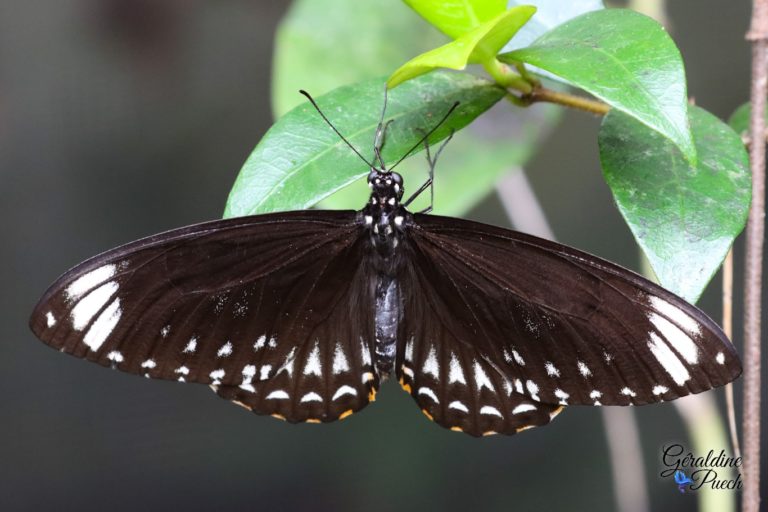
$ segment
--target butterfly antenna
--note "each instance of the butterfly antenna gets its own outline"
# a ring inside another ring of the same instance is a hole
[[[336,128],[321,110],[315,101],[308,92],[302,90],[298,91],[307,98],[323,119],[333,130],[350,149],[362,160],[371,168],[375,168],[375,166],[366,159]]]
[[[384,90],[384,97],[382,110],[379,122],[377,126],[374,142],[374,160],[377,160],[382,170],[386,170],[385,164],[381,155],[381,151],[383,147],[385,134],[388,127],[391,122],[391,120],[384,124],[384,119],[387,106],[387,100],[388,94],[387,86],[385,83]]]
[[[456,101],[446,113],[440,121],[409,150],[393,165],[390,168],[391,171],[393,169],[398,165],[404,160],[415,150],[419,147],[427,140],[429,136],[437,130],[447,119],[455,109],[459,106],[460,102]]]

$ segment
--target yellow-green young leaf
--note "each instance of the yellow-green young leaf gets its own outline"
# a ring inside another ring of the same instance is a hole
[[[388,87],[392,88],[406,81],[438,68],[461,70],[471,63],[484,63],[494,58],[496,54],[506,43],[531,17],[536,11],[535,7],[529,6],[518,6],[507,11],[467,33],[452,42],[420,55],[409,61],[394,72],[387,82]]]
[[[431,24],[450,37],[455,39],[497,16],[506,9],[506,0],[404,0],[406,4]]]

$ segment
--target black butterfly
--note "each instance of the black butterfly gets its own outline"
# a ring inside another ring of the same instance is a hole
[[[371,199],[361,211],[296,211],[220,220],[177,229],[121,246],[82,263],[56,280],[35,308],[29,324],[36,335],[54,348],[107,366],[148,377],[209,384],[221,396],[259,414],[268,414],[292,422],[326,422],[342,419],[366,406],[392,371],[426,416],[445,427],[473,435],[510,434],[547,423],[566,405],[638,405],[670,400],[725,384],[741,374],[739,358],[726,336],[702,311],[655,284],[623,268],[581,251],[514,231],[463,220],[409,212],[406,206],[431,184],[431,179],[404,203],[402,176],[385,167],[380,155],[384,129],[380,123],[374,146],[377,165],[370,164]]]

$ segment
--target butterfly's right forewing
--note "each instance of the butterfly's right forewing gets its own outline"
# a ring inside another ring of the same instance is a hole
[[[368,297],[362,231],[354,212],[307,211],[216,221],[171,231],[114,249],[77,266],[55,282],[37,306],[30,321],[33,332],[55,349],[146,377],[212,384],[226,397],[249,403],[254,412],[277,414],[295,422],[315,418],[324,422],[366,405],[379,380],[371,364],[373,301]]]

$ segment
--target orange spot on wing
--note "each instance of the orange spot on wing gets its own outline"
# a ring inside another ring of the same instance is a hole
[[[234,404],[244,408],[249,411],[252,411],[252,407],[244,403],[237,400],[232,400],[231,402]]]
[[[412,389],[410,385],[410,384],[405,383],[403,378],[401,378],[399,382],[403,390],[405,390],[407,393],[412,394]]]
[[[286,421],[286,418],[282,415],[275,413],[276,414],[271,414],[272,417],[283,421]]]
[[[369,402],[374,402],[376,399],[376,389],[373,389],[373,387],[370,391],[368,396]]]
[[[342,412],[338,419],[341,420],[342,420],[349,416],[353,414],[355,412],[351,409],[350,409],[346,411]]]
[[[457,426],[454,426],[450,428],[451,431],[458,432],[463,432],[463,429],[461,427]]]
[[[527,425],[516,429],[516,433],[518,433],[535,427],[535,425]]]
[[[433,417],[426,409],[422,409],[422,413],[431,421],[434,421]]]
[[[498,433],[495,431],[487,431],[482,434],[484,436],[490,436],[495,435]]]
[[[550,413],[550,420],[554,419],[554,418],[558,415],[565,409],[565,406],[560,406],[555,410]]]
[[[306,420],[306,423],[317,424],[321,423],[321,420],[312,418]]]

